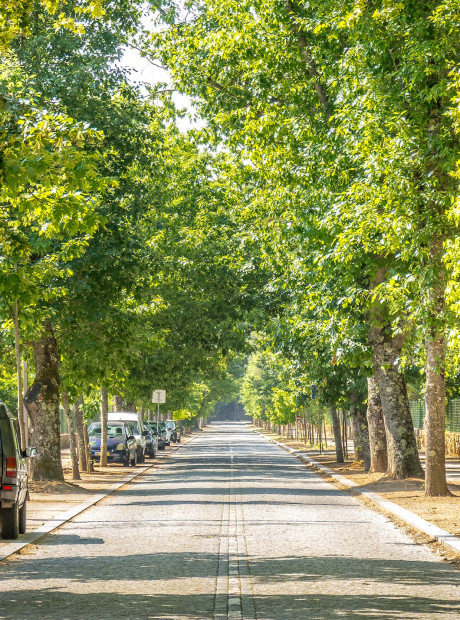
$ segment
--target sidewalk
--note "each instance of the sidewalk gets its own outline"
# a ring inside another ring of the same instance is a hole
[[[263,430],[262,434],[299,458],[319,470],[322,475],[327,475],[332,481],[348,488],[354,493],[360,495],[377,504],[387,513],[403,522],[404,525],[419,531],[430,537],[431,541],[437,541],[448,549],[449,559],[458,561],[460,557],[460,461],[456,459],[448,459],[448,477],[449,489],[453,495],[449,497],[424,497],[424,480],[412,478],[401,480],[388,479],[384,474],[367,474],[361,464],[356,464],[349,457],[344,464],[337,464],[335,460],[335,452],[331,446],[320,454],[318,450],[311,450],[303,443],[283,438]],[[261,432],[259,428],[253,427],[254,431]]]
[[[82,481],[71,482],[71,464],[69,450],[63,450],[61,455],[65,479],[65,482],[30,482],[30,498],[27,504],[27,534],[21,535],[17,541],[8,541],[0,539],[0,560],[4,559],[15,553],[19,552],[30,544],[37,542],[43,537],[90,506],[96,503],[131,480],[141,475],[148,469],[157,466],[182,446],[193,438],[194,433],[182,439],[182,443],[169,446],[165,451],[159,451],[154,459],[147,458],[145,464],[134,467],[125,467],[116,463],[104,468],[96,466],[94,474],[81,473]]]

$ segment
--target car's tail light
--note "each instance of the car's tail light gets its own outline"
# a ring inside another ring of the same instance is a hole
[[[16,457],[6,457],[6,477],[17,477],[17,466]]]

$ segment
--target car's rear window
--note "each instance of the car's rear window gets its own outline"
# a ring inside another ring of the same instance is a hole
[[[117,424],[109,424],[107,428],[107,434],[109,438],[120,437],[124,436],[124,430],[123,425]],[[91,437],[101,437],[101,424],[92,424],[88,431],[88,435]]]
[[[17,449],[17,442],[14,430],[13,431],[12,425],[9,419],[0,420],[0,432],[3,449],[7,454],[14,455]]]

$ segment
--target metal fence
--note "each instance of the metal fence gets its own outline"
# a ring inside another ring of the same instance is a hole
[[[450,432],[460,432],[460,399],[449,399],[446,406],[446,430]],[[410,401],[410,409],[414,426],[414,428],[419,429],[423,428],[426,410],[425,401],[420,400],[418,401]]]

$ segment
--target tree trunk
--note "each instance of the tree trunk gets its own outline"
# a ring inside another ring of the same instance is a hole
[[[336,407],[333,404],[330,408],[330,412],[333,429],[334,438],[336,454],[336,459],[337,463],[344,463],[344,459],[342,446],[341,433],[340,422]]]
[[[77,446],[74,423],[72,416],[67,394],[65,390],[62,390],[61,397],[62,403],[66,416],[68,427],[69,433],[70,451],[72,470],[72,480],[81,480],[78,457]]]
[[[100,390],[101,414],[101,446],[100,467],[107,467],[107,438],[108,416],[108,393],[106,387],[101,387]]]
[[[24,401],[33,424],[32,435],[32,443],[37,449],[37,457],[32,459],[31,470],[33,480],[64,481],[60,451],[59,381],[59,359],[57,345],[53,332],[51,324],[46,321],[42,339],[33,343],[35,371],[35,377],[34,382],[25,395]]]
[[[21,448],[24,450],[27,446],[25,426],[27,424],[27,420],[24,415],[22,378],[22,372],[21,349],[19,331],[19,304],[17,298],[14,303],[13,314],[14,333],[16,362],[17,382],[17,396],[18,420],[20,432],[20,438]]]
[[[430,496],[445,496],[450,494],[446,481],[445,456],[445,383],[444,373],[440,366],[444,360],[445,341],[441,335],[433,339],[427,338],[426,347],[427,360],[426,365],[426,389],[425,393],[426,405],[425,431],[426,443],[426,472],[425,495]]]
[[[387,308],[377,295],[372,302],[369,315],[370,325],[368,332],[368,338],[373,350],[373,358],[375,377],[380,396],[386,432],[388,464],[387,474],[396,479],[400,479],[413,476],[423,478],[424,474],[419,458],[412,418],[410,412],[406,383],[404,376],[399,369],[399,362],[404,341],[403,328],[398,334],[394,333],[393,327],[387,317]],[[370,287],[371,291],[386,280],[386,267],[381,267],[377,272],[375,278]]]
[[[425,389],[426,411],[425,425],[426,447],[426,469],[425,496],[445,496],[450,494],[446,480],[445,457],[445,426],[446,404],[445,369],[445,300],[444,295],[446,278],[443,263],[443,243],[441,238],[437,238],[432,243],[430,249],[430,256],[432,263],[438,267],[437,279],[432,288],[431,318],[426,339],[426,385]]]
[[[342,410],[342,448],[345,460],[346,459],[348,458],[348,443],[347,422],[347,414],[346,410]]]
[[[355,403],[351,410],[351,416],[353,428],[353,435],[354,447],[355,461],[359,462],[363,460],[365,471],[369,471],[370,465],[369,438],[368,423],[367,425],[366,411],[362,405],[362,404]]]
[[[80,463],[80,471],[87,471],[88,467],[86,456],[85,444],[83,412],[80,406],[81,402],[79,400],[74,403],[74,408],[75,422],[78,439],[78,451]]]
[[[93,473],[93,466],[89,444],[89,439],[86,420],[84,418],[83,427],[84,438],[85,454],[87,466],[87,470],[86,471],[88,474]]]
[[[373,473],[383,473],[387,471],[388,466],[387,445],[385,428],[381,401],[375,377],[368,377],[368,398],[367,417],[369,434],[370,467],[369,471]]]
[[[388,324],[385,329],[381,326],[373,326],[370,330],[370,340],[373,346],[375,376],[381,399],[386,430],[388,461],[387,474],[396,479],[400,479],[408,477],[423,477],[424,473],[419,458],[412,418],[410,412],[405,378],[398,368],[402,345],[402,338],[391,334],[391,328]]]
[[[83,434],[85,454],[86,461],[87,467],[86,471],[88,474],[93,473],[94,469],[93,468],[93,463],[91,457],[91,453],[89,443],[89,438],[88,434],[87,421],[84,415],[82,416],[83,422]],[[84,408],[84,398],[81,394],[81,403]]]
[[[121,396],[116,395],[114,398],[115,402],[115,411],[118,412],[122,412],[123,410],[123,400]]]

